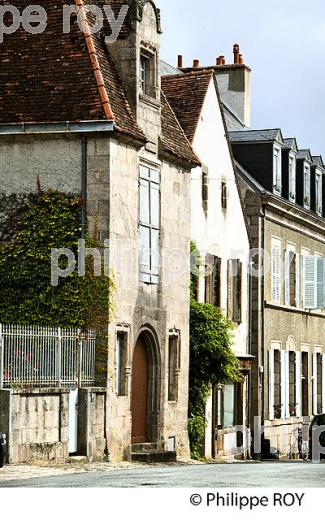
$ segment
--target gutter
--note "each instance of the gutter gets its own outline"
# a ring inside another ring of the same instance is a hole
[[[87,176],[88,170],[87,166],[88,158],[88,143],[87,136],[83,135],[81,138],[82,164],[81,162],[81,183],[82,205],[82,227],[81,238],[84,240],[86,236],[87,220]]]
[[[113,120],[109,121],[104,120],[100,121],[91,121],[69,122],[70,121],[59,123],[24,123],[0,124],[0,135],[19,135],[42,134],[51,134],[56,133],[60,134],[65,133],[101,132],[110,131],[114,131],[114,125]]]

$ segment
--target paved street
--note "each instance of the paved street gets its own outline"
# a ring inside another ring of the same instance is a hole
[[[116,469],[111,469],[109,465],[92,466],[88,469],[75,469],[71,472],[63,469],[57,470],[52,474],[45,476],[41,476],[43,469],[45,474],[48,470],[41,468],[34,469],[38,476],[34,479],[33,474],[34,468],[29,471],[29,478],[10,478],[10,471],[7,476],[1,472],[9,472],[7,468],[0,470],[0,487],[131,487],[190,487],[194,488],[203,487],[215,488],[230,487],[325,487],[325,464],[314,465],[308,462],[271,462],[267,463],[204,464],[194,465],[182,464],[165,466],[161,465],[151,466],[133,466]],[[19,472],[19,467],[14,468]]]

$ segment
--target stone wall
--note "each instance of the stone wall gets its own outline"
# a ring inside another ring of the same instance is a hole
[[[105,455],[108,455],[107,451],[105,431],[106,401],[106,397],[107,393],[105,389],[101,388],[97,389],[79,389],[78,406],[78,450],[81,455],[85,455],[91,461],[103,462]]]
[[[0,429],[7,434],[8,448],[8,461],[15,464],[31,462],[38,460],[45,460],[59,463],[65,461],[68,457],[68,401],[69,391],[56,389],[24,390],[1,390],[0,395],[0,405],[1,415]]]

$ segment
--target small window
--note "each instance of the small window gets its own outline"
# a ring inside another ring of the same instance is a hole
[[[176,402],[178,399],[178,388],[179,354],[179,336],[169,336],[168,355],[168,401]]]
[[[296,159],[294,155],[290,153],[289,158],[289,199],[292,203],[296,201]]]
[[[221,307],[221,259],[215,256],[208,254],[206,257],[206,262],[205,285],[205,303],[213,305],[219,308]]]
[[[208,183],[208,169],[205,167],[203,167],[202,172],[202,204],[205,212],[207,211],[208,207],[208,198],[209,194]]]
[[[222,209],[226,210],[227,208],[227,199],[228,195],[227,190],[227,184],[224,182],[222,182],[221,185],[221,205]]]
[[[229,320],[239,324],[242,320],[242,263],[238,260],[229,260],[228,263],[228,318]]]
[[[299,255],[293,250],[287,250],[285,253],[285,304],[298,307],[299,305],[299,276],[300,270],[299,259]]]
[[[311,181],[310,166],[306,164],[305,163],[304,172],[304,206],[306,209],[310,209],[310,205],[311,187]]]
[[[126,374],[127,352],[127,333],[122,332],[118,332],[116,340],[115,365],[115,391],[118,396],[126,396]]]
[[[156,98],[156,76],[155,55],[141,54],[140,57],[140,94],[151,97]]]
[[[274,189],[274,193],[278,195],[281,195],[282,191],[282,166],[281,153],[281,149],[277,147],[274,147],[273,166]]]
[[[228,428],[233,428],[236,424],[236,409],[237,403],[236,394],[237,386],[233,383],[227,383],[218,389],[217,393],[216,412],[216,423],[217,428],[222,430]]]
[[[297,401],[296,388],[297,390],[296,383],[296,352],[290,352],[289,355],[289,413],[291,417],[297,416]]]
[[[322,216],[322,175],[320,172],[316,172],[316,176],[315,180],[316,184],[315,188],[316,194],[316,211],[319,216]]]

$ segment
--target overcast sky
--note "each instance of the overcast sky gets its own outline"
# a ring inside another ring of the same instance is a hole
[[[297,137],[299,148],[311,148],[313,155],[322,154],[325,160],[325,0],[246,0],[156,0],[157,7],[161,8],[163,31],[162,58],[176,66],[178,54],[184,54],[185,66],[190,66],[194,58],[199,58],[203,65],[213,65],[217,55],[225,55],[228,62],[232,62],[232,45],[238,42],[246,64],[252,68],[252,128],[281,128],[285,137]]]

